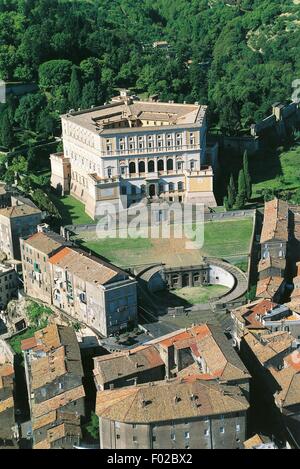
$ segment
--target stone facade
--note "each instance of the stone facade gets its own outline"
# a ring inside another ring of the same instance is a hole
[[[20,245],[20,238],[28,236],[36,232],[37,230],[37,226],[41,223],[42,211],[24,204],[22,205],[0,209],[0,250],[6,255],[8,259],[12,259],[21,260]]]
[[[21,240],[23,274],[24,278],[24,290],[30,296],[38,298],[57,307],[78,321],[82,322],[95,329],[104,337],[135,324],[137,320],[137,290],[136,281],[125,272],[119,269],[100,257],[92,256],[80,249],[76,248],[55,233],[38,233],[26,239]]]
[[[18,288],[18,277],[15,269],[9,266],[4,265],[0,264],[0,310],[5,309],[6,306],[11,299],[16,296]]]
[[[84,398],[85,394],[82,383],[83,373],[80,351],[76,336],[75,331],[69,327],[54,325],[49,326],[35,333],[33,338],[23,340],[22,345],[29,402],[33,434],[33,449],[71,449],[74,445],[78,445],[81,437],[81,422],[85,415],[85,409]]]
[[[62,117],[64,153],[51,155],[52,177],[51,181],[53,187],[65,193],[70,188],[70,193],[84,203],[86,211],[93,219],[99,217],[104,202],[120,206],[127,206],[144,198],[177,201],[201,202],[211,206],[216,206],[213,190],[213,172],[211,167],[205,165],[206,157],[206,106],[153,102],[143,102],[125,94],[109,104],[88,110],[74,112],[72,111]]]
[[[177,331],[131,350],[94,358],[94,373],[97,392],[96,412],[99,417],[100,447],[104,449],[230,449],[240,448],[246,437],[246,415],[249,404],[249,374],[218,326],[200,325],[188,329]]]

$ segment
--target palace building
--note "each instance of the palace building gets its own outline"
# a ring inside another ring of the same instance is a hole
[[[184,202],[199,202],[211,207],[216,205],[213,189],[213,168],[208,165],[209,159],[206,148],[207,121],[206,123],[207,106],[197,104],[177,104],[172,102],[142,101],[136,96],[130,96],[124,90],[120,96],[113,98],[109,104],[86,110],[71,111],[61,117],[64,152],[51,155],[51,166],[52,170],[51,185],[62,193],[69,193],[85,204],[86,213],[95,219],[101,214],[100,207],[105,203],[113,203],[116,207],[125,208],[144,199]]]

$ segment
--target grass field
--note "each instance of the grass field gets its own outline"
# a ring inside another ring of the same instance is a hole
[[[85,208],[83,204],[72,196],[63,196],[59,197],[51,193],[50,197],[52,201],[55,205],[59,211],[62,217],[64,225],[88,224],[95,223],[85,212]]]
[[[207,303],[211,299],[225,294],[229,290],[225,286],[219,285],[209,285],[207,286],[200,286],[191,288],[189,287],[185,287],[177,290],[173,290],[170,292],[162,291],[164,292],[157,292],[156,295],[163,302],[167,301],[168,306],[177,306],[181,304],[185,305],[186,304],[193,305],[201,303]]]
[[[207,256],[223,258],[231,258],[239,260],[247,258],[252,229],[252,218],[235,220],[206,222],[204,226],[204,245],[198,249],[191,249],[186,246],[186,239],[175,239],[172,237],[169,239],[138,238],[114,239],[109,238],[100,240],[95,238],[95,232],[92,234],[88,232],[81,233],[81,242],[87,248],[105,257],[120,266],[126,267],[132,265],[141,265],[162,262],[169,266],[192,265],[202,262],[202,256]]]
[[[295,189],[300,187],[300,145],[298,144],[291,148],[290,150],[279,153],[274,153],[264,156],[252,161],[251,170],[253,182],[253,197],[260,195],[259,191],[263,189],[274,189],[276,190]]]

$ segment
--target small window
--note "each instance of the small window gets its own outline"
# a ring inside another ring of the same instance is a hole
[[[209,429],[205,429],[204,434],[205,436],[209,436]]]
[[[190,437],[190,433],[189,432],[185,432],[184,435],[186,439],[189,439]]]
[[[225,433],[225,431],[224,427],[220,427],[220,433],[223,434]]]
[[[156,442],[156,437],[154,434],[152,437],[152,441],[155,442]]]
[[[240,424],[237,424],[236,427],[236,432],[240,432]]]
[[[172,432],[171,435],[171,440],[175,441],[176,440],[176,436],[175,433]]]
[[[118,434],[116,434],[116,439],[120,439],[120,435]]]
[[[133,436],[133,442],[137,442],[137,437],[135,436]]]

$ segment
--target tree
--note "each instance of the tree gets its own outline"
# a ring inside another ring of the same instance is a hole
[[[227,212],[228,211],[233,207],[230,207],[228,202],[228,198],[226,195],[223,200],[223,204]]]
[[[51,60],[43,63],[39,68],[39,85],[45,88],[50,88],[64,84],[69,83],[71,78],[72,66],[72,62],[68,60]]]
[[[246,186],[245,177],[243,169],[241,169],[239,173],[238,182],[238,192],[235,205],[237,209],[243,209],[247,200]]]
[[[2,118],[1,123],[1,141],[4,147],[10,150],[13,148],[14,142],[14,133],[12,123],[9,117],[8,109],[7,111],[6,109]]]
[[[86,428],[89,434],[96,440],[100,439],[99,438],[99,419],[97,415],[93,412],[92,412],[90,421],[87,425]]]
[[[70,84],[69,89],[68,98],[69,104],[72,108],[76,109],[80,106],[81,98],[81,88],[80,84],[78,68],[75,66],[73,66],[72,71]]]
[[[16,111],[15,116],[16,121],[22,129],[30,130],[35,131],[37,127],[37,123],[38,117],[40,113],[47,105],[47,100],[44,94],[38,93],[29,94],[21,98],[20,103]]]
[[[231,209],[234,205],[236,200],[236,190],[233,175],[231,175],[230,180],[228,187],[228,205]]]
[[[96,104],[97,102],[97,86],[95,82],[94,81],[90,81],[84,85],[82,92],[81,106],[83,109],[87,109]]]
[[[248,157],[247,149],[244,153],[243,158],[243,169],[245,178],[246,190],[247,199],[248,201],[251,199],[252,193],[252,183],[250,174],[249,170]]]

